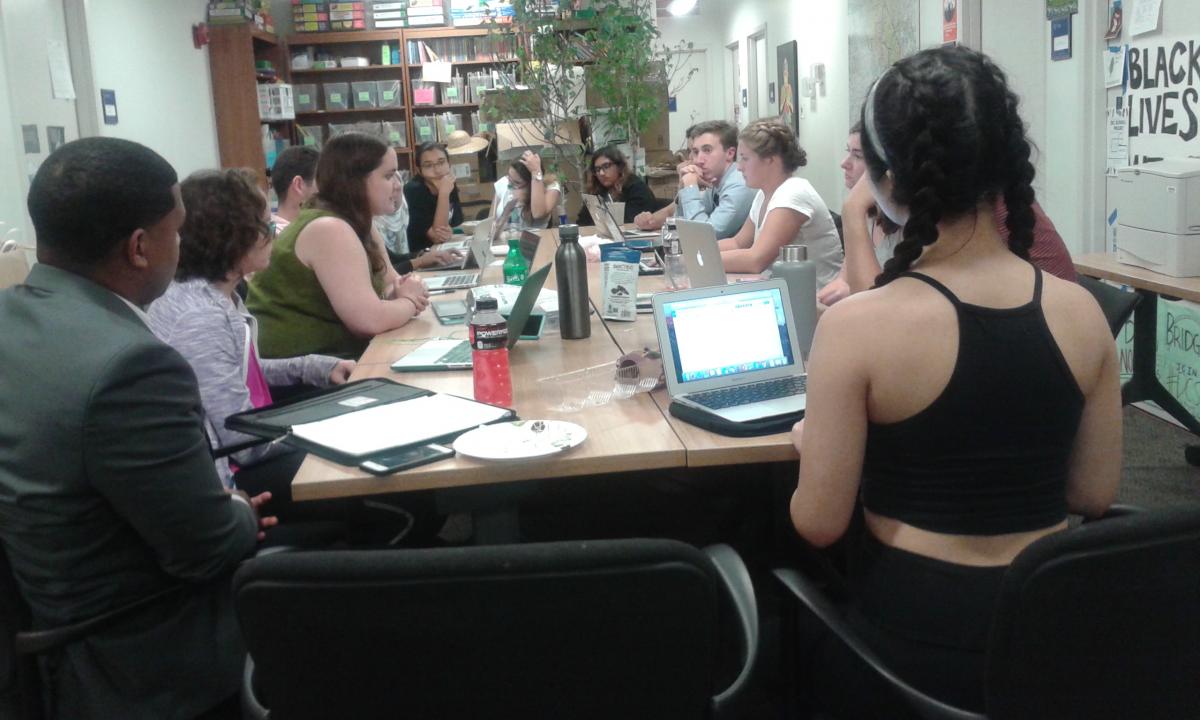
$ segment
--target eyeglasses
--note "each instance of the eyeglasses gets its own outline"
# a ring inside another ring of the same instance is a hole
[[[443,157],[435,161],[429,162],[421,162],[420,167],[425,170],[431,170],[447,166],[449,164],[447,158]]]
[[[593,171],[596,175],[606,173],[610,170],[617,166],[612,162],[606,162],[601,164],[593,166]]]
[[[278,234],[278,225],[274,222],[259,221],[259,229],[261,234],[268,240],[275,240]]]

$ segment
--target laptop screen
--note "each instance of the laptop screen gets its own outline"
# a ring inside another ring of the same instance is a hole
[[[778,288],[758,290],[663,303],[663,314],[674,358],[674,372],[678,382],[685,383],[717,377],[735,376],[762,370],[794,365],[796,361],[792,353],[783,303],[785,299]]]

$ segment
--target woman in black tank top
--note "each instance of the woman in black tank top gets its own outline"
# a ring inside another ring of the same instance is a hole
[[[845,535],[857,505],[863,509],[864,527],[850,538],[848,619],[889,665],[911,684],[954,705],[982,711],[984,654],[995,600],[1006,566],[1029,542],[1065,527],[1067,510],[1099,516],[1115,497],[1121,446],[1119,390],[1115,347],[1100,309],[1083,288],[1041,273],[1028,264],[1034,218],[1033,167],[1017,100],[1001,71],[982,54],[960,47],[929,49],[898,62],[878,79],[863,104],[862,142],[867,182],[880,210],[903,227],[903,238],[870,291],[847,298],[826,312],[817,328],[809,365],[807,417],[793,433],[801,458],[798,486],[791,501],[791,518],[799,534],[812,544],[825,547]],[[800,653],[814,659],[809,672],[824,704],[839,717],[898,717],[901,706],[835,642],[822,641]],[[1008,242],[1002,240],[993,217],[993,204],[1000,199],[1008,206]]]

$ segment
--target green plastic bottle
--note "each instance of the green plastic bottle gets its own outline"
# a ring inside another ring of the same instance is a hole
[[[504,283],[519,286],[524,284],[528,271],[528,264],[521,252],[519,246],[520,240],[519,236],[509,237],[507,242],[509,249],[503,265]]]

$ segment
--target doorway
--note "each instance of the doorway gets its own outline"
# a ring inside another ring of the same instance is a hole
[[[766,33],[766,28],[762,27],[748,38],[747,55],[748,64],[747,73],[748,103],[748,115],[750,120],[772,116],[771,103],[767,87],[769,78]]]
[[[727,100],[727,107],[731,108],[731,112],[727,115],[726,119],[733,123],[735,127],[742,128],[746,122],[741,99],[742,94],[740,45],[737,41],[727,45],[726,61],[727,69],[726,77],[730,78],[731,84],[728,91]]]

